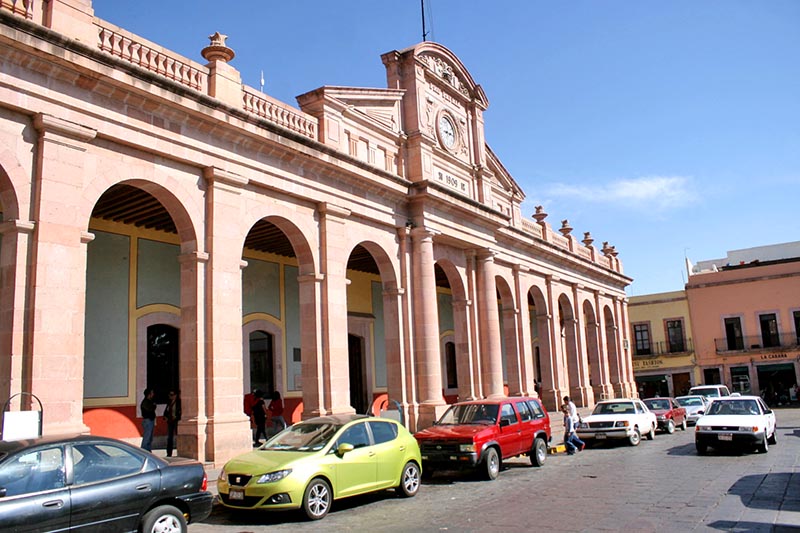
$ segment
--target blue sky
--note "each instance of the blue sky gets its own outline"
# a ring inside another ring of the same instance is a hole
[[[684,254],[694,261],[724,257],[729,250],[800,240],[799,191],[800,187],[800,0],[627,0],[519,1],[425,0],[428,38],[452,49],[485,91],[491,104],[485,115],[487,142],[526,193],[523,213],[529,216],[540,203],[555,227],[568,218],[577,235],[590,230],[597,244],[608,240],[619,252],[627,275],[635,278],[628,295],[681,290],[685,279]],[[237,1],[224,4],[209,0],[138,1],[94,0],[95,15],[201,63],[200,51],[215,30],[228,35],[228,44],[237,54],[232,62],[248,85],[258,87],[263,69],[267,94],[296,106],[295,96],[325,85],[386,87],[381,53],[407,48],[423,39],[419,0],[375,0]]]

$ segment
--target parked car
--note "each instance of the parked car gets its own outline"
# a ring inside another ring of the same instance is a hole
[[[657,428],[670,434],[674,433],[676,427],[680,427],[681,430],[685,431],[687,427],[687,416],[686,409],[681,406],[672,398],[664,397],[666,398],[653,398],[642,400],[648,409],[656,415],[657,423]]]
[[[539,400],[534,398],[519,397],[515,398],[490,399],[456,403],[452,405],[433,426],[414,434],[421,448],[424,472],[429,475],[438,470],[477,469],[487,481],[497,479],[503,460],[526,454],[534,466],[542,466],[546,459],[551,433],[549,415]]]
[[[730,392],[726,385],[703,385],[691,387],[689,391],[689,395],[700,395],[711,399],[730,396]]]
[[[335,500],[365,493],[394,488],[401,497],[414,497],[420,488],[421,462],[419,448],[415,439],[407,429],[397,421],[363,415],[335,415],[314,418],[298,423],[282,431],[257,449],[239,456],[227,462],[220,473],[217,486],[222,504],[227,508],[274,510],[301,509],[310,520],[324,519]]]
[[[207,478],[203,467],[198,461],[174,460],[168,462],[141,449],[114,439],[86,435],[66,437],[42,437],[36,439],[0,442],[0,531],[35,532],[76,530],[85,531],[139,531],[143,533],[187,532],[187,523],[203,520],[210,514],[214,497],[207,489]]]
[[[776,444],[776,420],[774,412],[769,408],[759,396],[741,396],[715,399],[708,408],[706,413],[697,421],[695,432],[695,441],[697,453],[701,456],[707,452],[708,447],[717,449],[727,447],[734,447],[753,448],[763,453],[767,453],[770,444]]]
[[[687,395],[674,398],[677,403],[686,409],[687,415],[687,421],[689,425],[695,425],[696,421],[703,415],[710,401],[707,397],[699,395]]]
[[[640,443],[642,434],[646,435],[649,440],[654,439],[657,425],[656,417],[639,399],[616,399],[612,400],[605,400],[597,403],[591,415],[583,419],[577,430],[578,437],[589,444],[610,439],[627,439],[632,446],[636,446]]]

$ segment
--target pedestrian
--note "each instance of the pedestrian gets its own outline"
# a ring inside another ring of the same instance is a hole
[[[579,423],[581,419],[576,406],[569,396],[563,396],[563,403],[567,405],[569,409],[569,414],[572,418],[576,425]]]
[[[254,440],[254,446],[261,446],[260,438],[262,435],[265,439],[267,438],[265,426],[268,412],[263,398],[264,394],[261,390],[254,391],[255,401],[252,408],[253,420],[256,426],[256,430]]]
[[[156,392],[150,387],[144,389],[144,397],[140,405],[140,409],[142,417],[142,425],[143,433],[141,447],[148,451],[152,451],[152,442],[155,425],[156,413],[156,405],[153,399]]]
[[[585,448],[585,444],[577,435],[575,421],[569,414],[569,405],[565,403],[562,405],[561,410],[564,416],[564,444],[567,450],[567,455],[574,455],[576,451],[581,451]]]
[[[283,416],[284,406],[280,394],[277,390],[272,393],[268,409],[271,421],[271,430],[273,434],[281,431],[287,427],[287,424]]]
[[[178,423],[181,419],[181,402],[179,390],[170,390],[168,396],[168,402],[163,412],[163,416],[167,424],[167,457],[171,457],[173,452],[175,437],[178,427]]]

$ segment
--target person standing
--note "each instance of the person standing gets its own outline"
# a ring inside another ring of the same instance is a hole
[[[271,431],[274,433],[278,433],[287,427],[287,424],[283,416],[284,406],[280,394],[276,389],[272,394],[270,403],[268,407],[271,420]]]
[[[152,442],[155,425],[156,413],[156,405],[153,399],[156,392],[150,387],[144,389],[144,397],[140,405],[140,409],[142,417],[142,425],[143,433],[141,447],[148,451],[152,451]]]
[[[163,415],[167,423],[167,457],[171,457],[173,452],[174,446],[175,436],[177,432],[178,423],[181,419],[181,403],[179,390],[169,390],[168,402],[164,410]]]
[[[262,434],[265,439],[267,438],[265,426],[266,426],[267,410],[263,397],[263,392],[256,390],[254,394],[255,396],[255,402],[252,408],[253,420],[256,426],[254,441],[254,446],[261,446],[260,438]]]

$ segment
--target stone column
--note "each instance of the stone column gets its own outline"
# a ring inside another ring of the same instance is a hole
[[[206,240],[210,254],[207,270],[205,306],[206,373],[205,378],[205,400],[208,419],[208,440],[206,444],[206,460],[220,465],[232,457],[252,447],[252,439],[249,422],[242,410],[243,371],[242,358],[242,237],[239,222],[242,216],[241,191],[247,183],[247,178],[213,167],[208,167],[203,170],[207,185],[207,209]]]
[[[517,324],[517,328],[518,364],[519,368],[521,389],[520,394],[526,396],[538,396],[535,390],[534,367],[532,344],[531,320],[527,293],[523,291],[522,269],[520,265],[514,265],[515,297],[518,303]]]
[[[407,226],[397,228],[400,261],[399,284],[398,290],[403,292],[399,294],[398,307],[398,318],[400,330],[400,339],[401,359],[400,364],[403,369],[403,381],[401,385],[404,399],[401,404],[408,427],[413,430],[417,430],[419,417],[417,399],[415,357],[413,341],[414,337],[414,325],[412,313],[413,300],[411,286],[412,265],[410,240],[411,228]]]
[[[455,327],[455,346],[456,352],[459,401],[471,400],[480,398],[478,384],[473,378],[476,372],[473,358],[476,352],[473,348],[472,340],[471,316],[473,312],[472,300],[456,300],[452,302]]]
[[[549,338],[549,342],[552,388],[549,390],[545,388],[545,380],[543,380],[543,390],[545,397],[545,405],[549,406],[547,402],[553,402],[552,408],[556,409],[560,406],[568,384],[568,377],[565,359],[561,327],[559,321],[559,306],[555,297],[554,284],[561,280],[556,275],[545,275],[547,291],[547,307],[550,311],[547,315]]]
[[[442,378],[439,342],[439,330],[433,246],[434,232],[423,228],[415,228],[412,232],[413,253],[412,258],[413,266],[414,316],[414,349],[418,372],[418,384],[420,407],[420,425],[426,427],[436,420],[445,403],[442,393]]]
[[[350,251],[345,247],[348,242],[345,223],[350,214],[350,210],[326,203],[321,203],[318,207],[320,224],[321,256],[321,269],[324,274],[322,285],[321,305],[323,364],[324,391],[325,395],[321,408],[332,414],[341,414],[354,413],[355,409],[350,404],[349,359],[347,310],[347,289],[346,269]]]
[[[478,309],[481,333],[481,339],[483,390],[484,396],[488,398],[496,398],[504,396],[499,312],[498,308],[494,258],[495,252],[487,249],[477,253],[478,271]]]
[[[87,244],[92,239],[85,232],[88,221],[79,217],[83,183],[92,166],[86,152],[97,131],[48,115],[35,115],[34,126],[39,133],[32,208],[35,225],[32,240],[28,305],[31,311],[27,331],[30,360],[25,363],[23,373],[29,372],[30,389],[43,403],[43,434],[89,432],[83,421],[84,333],[85,319]]]
[[[30,384],[25,383],[26,376],[25,369],[26,363],[25,340],[26,301],[29,272],[28,266],[32,233],[34,229],[34,223],[29,221],[10,220],[0,223],[0,234],[2,241],[0,248],[0,301],[3,305],[0,309],[0,397],[7,398],[19,393],[29,391]],[[27,397],[18,399],[11,407],[12,410],[27,409]]]
[[[325,396],[324,363],[324,350],[322,344],[322,321],[321,314],[322,286],[325,276],[318,274],[310,273],[298,276],[299,290],[300,319],[303,333],[301,337],[301,369],[303,408],[302,418],[307,418],[325,415],[329,413],[323,405]]]

